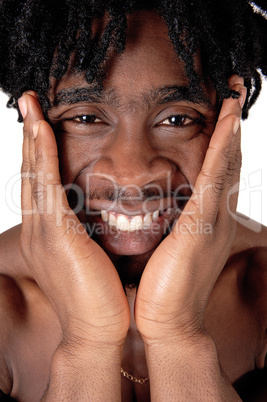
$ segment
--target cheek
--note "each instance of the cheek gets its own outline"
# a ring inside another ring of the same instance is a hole
[[[78,138],[60,134],[57,138],[61,177],[63,185],[69,184],[73,183],[86,167],[87,174],[93,171],[94,162],[100,158],[102,154],[103,144],[99,141],[94,141],[90,138]],[[178,169],[184,176],[187,182],[194,186],[197,177],[201,169],[209,143],[210,136],[202,134],[186,142],[173,144],[161,144],[160,151],[160,155],[171,161],[178,167]]]
[[[202,167],[209,144],[210,136],[205,135],[201,135],[197,137],[180,146],[177,152],[179,155],[179,159],[177,160],[177,164],[189,183],[190,183],[193,187]]]
[[[98,158],[99,154],[99,148],[92,141],[84,140],[78,140],[74,137],[71,137],[67,135],[61,135],[57,137],[58,152],[59,158],[60,172],[63,185],[69,184],[74,182],[77,177],[85,167],[90,169],[90,165]]]

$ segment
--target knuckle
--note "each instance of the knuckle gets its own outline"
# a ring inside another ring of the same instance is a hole
[[[229,156],[228,165],[226,173],[226,180],[231,183],[232,178],[234,174],[239,174],[241,169],[242,163],[242,157],[241,152],[236,152],[238,153],[234,154],[233,153]]]
[[[229,154],[230,148],[228,145],[227,147],[223,148],[220,153],[220,158],[223,163],[227,163],[229,158]]]
[[[29,137],[29,133],[28,129],[24,123],[23,130],[23,135],[26,139],[27,138]]]
[[[45,161],[44,153],[42,151],[38,146],[35,151],[35,162],[37,167],[43,165]]]
[[[223,190],[225,186],[225,174],[224,172],[222,173],[217,173],[217,174],[214,178],[212,185],[212,189],[215,194],[215,196],[220,195]]]
[[[29,127],[29,124],[24,123],[23,130],[23,135],[24,139],[30,139],[32,137],[32,133]]]
[[[235,161],[236,160],[230,159],[228,163],[228,167],[226,172],[225,179],[227,184],[231,184],[233,175],[237,170],[236,164]]]
[[[28,158],[26,158],[28,157],[24,158],[22,163],[21,170],[22,180],[24,176],[25,177],[29,175],[30,162]]]
[[[22,173],[21,176],[21,186],[24,187],[27,185],[28,185],[29,181],[29,176],[28,172],[24,172],[26,173]]]
[[[40,180],[38,181],[35,179],[32,184],[32,195],[36,202],[39,207],[44,204],[46,191],[47,191],[47,187],[45,183],[40,181]]]
[[[236,168],[239,172],[242,166],[242,155],[240,150],[239,150],[236,155],[235,158],[235,159]]]

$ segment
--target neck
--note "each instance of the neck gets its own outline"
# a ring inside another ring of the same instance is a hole
[[[134,376],[138,378],[143,378],[148,376],[145,354],[144,346],[142,338],[136,326],[134,318],[134,307],[136,295],[136,288],[132,289],[126,289],[127,298],[129,303],[131,314],[131,321],[130,326],[124,347],[122,359],[122,366],[125,371]]]
[[[1,263],[1,275],[7,275],[11,276],[15,279],[18,278],[22,278],[33,279],[32,274],[23,257],[21,250],[20,244],[21,224],[12,228],[1,234],[0,247],[0,253],[3,257]]]

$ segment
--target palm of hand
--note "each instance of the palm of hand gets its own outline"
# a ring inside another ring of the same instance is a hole
[[[135,316],[137,327],[146,342],[160,342],[172,337],[188,337],[188,334],[205,334],[204,323],[204,315],[210,293],[227,260],[235,234],[236,225],[235,214],[237,202],[237,196],[236,185],[239,180],[241,162],[240,139],[240,130],[239,125],[242,103],[245,98],[245,89],[240,82],[232,86],[235,90],[240,91],[242,95],[240,100],[228,99],[224,101],[216,127],[211,139],[201,171],[196,181],[194,191],[183,212],[170,235],[161,243],[149,260],[142,276],[136,299]],[[200,222],[209,225],[209,231],[202,233],[199,227]]]

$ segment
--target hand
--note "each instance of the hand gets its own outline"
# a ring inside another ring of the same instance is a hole
[[[196,181],[193,193],[170,235],[163,241],[153,254],[148,263],[142,276],[136,299],[135,314],[137,326],[146,343],[166,343],[184,339],[188,339],[205,335],[204,322],[205,311],[209,296],[217,279],[227,260],[235,234],[236,222],[228,210],[228,200],[231,211],[235,212],[238,198],[236,193],[228,199],[232,186],[238,183],[241,163],[240,140],[240,121],[241,111],[246,95],[246,88],[242,85],[243,80],[236,76],[230,78],[230,86],[241,94],[239,99],[232,98],[224,100],[215,130],[212,136],[201,171]],[[201,232],[200,224],[208,230]]]
[[[20,108],[24,118],[24,132],[22,178],[22,207],[23,215],[22,219],[21,242],[22,253],[37,283],[54,306],[63,330],[63,338],[73,338],[83,340],[87,342],[119,345],[123,344],[129,327],[130,315],[128,303],[117,272],[111,261],[101,248],[90,238],[76,216],[70,208],[61,181],[59,172],[56,141],[52,129],[44,119],[42,112],[35,93],[30,91],[23,95],[19,102]]]

